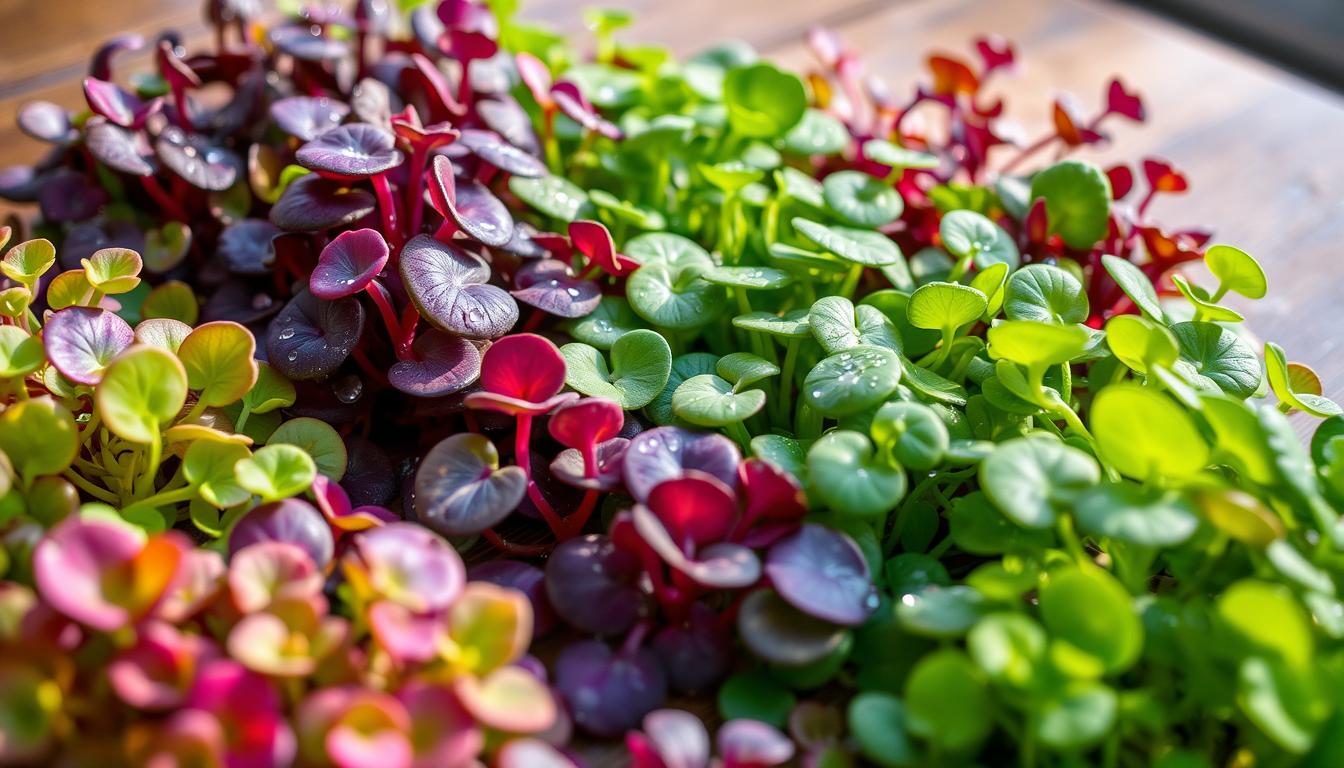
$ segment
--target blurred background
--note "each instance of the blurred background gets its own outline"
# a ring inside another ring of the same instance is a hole
[[[1308,362],[1322,375],[1327,395],[1344,396],[1344,278],[1344,99],[1336,89],[1344,87],[1344,0],[751,0],[607,0],[598,4],[630,9],[638,20],[620,36],[626,41],[661,44],[684,56],[720,38],[742,38],[776,61],[802,69],[813,65],[803,35],[814,24],[829,26],[865,58],[868,71],[885,79],[898,100],[909,97],[930,50],[970,55],[972,38],[994,32],[1014,42],[1020,63],[1015,73],[994,82],[1027,141],[1041,134],[1051,119],[1054,96],[1072,92],[1086,115],[1103,103],[1107,79],[1117,74],[1146,100],[1148,120],[1144,126],[1115,121],[1110,145],[1083,156],[1103,164],[1154,157],[1169,159],[1188,176],[1192,190],[1184,196],[1163,196],[1152,212],[1171,229],[1202,227],[1256,255],[1267,267],[1271,283],[1270,298],[1238,305],[1260,336],[1281,341],[1292,359]],[[41,98],[75,109],[83,103],[79,83],[96,44],[115,33],[136,32],[151,37],[163,28],[176,28],[191,45],[208,41],[198,0],[0,0],[0,168],[35,160],[42,147],[16,130],[13,117],[21,103]],[[521,15],[583,39],[582,7],[590,3],[567,0],[523,0]],[[139,62],[128,58],[119,64],[122,76]]]

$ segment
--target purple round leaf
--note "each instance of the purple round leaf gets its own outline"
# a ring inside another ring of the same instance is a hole
[[[131,175],[144,177],[153,175],[155,169],[151,149],[142,134],[103,120],[91,120],[86,129],[86,146],[95,159],[114,170]]]
[[[381,233],[372,229],[361,229],[341,233],[324,248],[309,280],[309,290],[319,298],[332,300],[355,294],[361,291],[380,273],[387,262],[390,254],[389,248]]]
[[[760,580],[761,565],[754,552],[745,546],[729,542],[711,544],[700,551],[688,554],[681,548],[655,514],[643,505],[637,505],[631,512],[632,523],[640,538],[670,567],[684,574],[701,586],[714,589],[730,589],[748,587]]]
[[[145,251],[145,235],[134,223],[121,220],[95,220],[73,226],[60,245],[59,263],[64,270],[81,269],[81,260],[89,257],[98,250],[106,248],[124,248],[141,253]]]
[[[547,255],[548,251],[532,237],[538,232],[529,223],[517,221],[514,226],[510,240],[498,249],[525,259],[538,259]]]
[[[320,33],[320,27],[308,24],[294,24],[277,28],[271,31],[270,36],[277,49],[293,58],[309,62],[322,62],[331,61],[345,57],[350,53],[350,46],[348,42],[325,36]]]
[[[162,100],[157,98],[146,102],[123,89],[115,83],[90,77],[85,79],[83,85],[86,101],[93,112],[122,127],[138,131],[149,117],[161,108]]]
[[[385,504],[397,490],[398,480],[392,461],[385,450],[366,438],[354,435],[346,439],[348,460],[346,472],[340,482],[354,507]]]
[[[781,765],[792,759],[795,749],[791,740],[776,728],[764,722],[748,719],[737,719],[725,723],[716,735],[719,753],[726,766],[751,766],[761,768]]]
[[[554,85],[550,94],[556,104],[565,115],[580,125],[583,129],[596,132],[610,139],[617,140],[623,137],[621,130],[612,123],[601,117],[574,84],[563,81]]]
[[[507,142],[498,134],[491,131],[476,129],[463,129],[458,143],[486,163],[512,175],[523,177],[539,177],[547,175],[548,171],[544,163],[533,155]]]
[[[737,619],[739,634],[744,643],[755,655],[768,662],[785,666],[801,666],[821,660],[837,649],[843,643],[847,629],[812,617],[796,609],[772,590],[762,589],[751,593],[741,603]]]
[[[42,142],[64,146],[71,144],[78,138],[78,131],[72,127],[68,112],[58,105],[44,101],[34,101],[23,105],[18,112],[17,121],[19,128],[27,135]]]
[[[267,359],[281,374],[291,379],[321,379],[335,371],[348,357],[358,342],[363,328],[364,310],[358,300],[349,297],[335,301],[321,301],[305,289],[293,298],[269,325],[267,336]]]
[[[419,235],[405,245],[400,258],[400,273],[409,296],[423,317],[438,328],[469,338],[490,339],[501,337],[512,328],[518,317],[518,305],[507,292],[485,282],[491,277],[491,269],[484,260],[454,245],[442,243],[427,235]]]
[[[536,156],[540,151],[540,145],[530,118],[518,102],[506,93],[502,93],[493,98],[477,100],[476,105],[477,113],[488,128],[525,153]]]
[[[521,468],[514,466],[500,468],[497,450],[488,438],[474,433],[460,433],[448,437],[433,447],[421,462],[416,474],[414,487],[416,515],[423,524],[447,536],[474,535],[501,522],[516,508],[526,494],[528,478]]]
[[[413,348],[417,359],[396,362],[388,372],[389,383],[399,391],[418,397],[438,397],[461,391],[477,381],[481,372],[481,354],[475,345],[464,338],[429,328],[414,341]]]
[[[376,176],[402,164],[404,159],[402,153],[396,149],[394,136],[390,132],[368,124],[356,123],[333,128],[303,145],[296,153],[296,161],[302,166],[330,178],[342,180],[355,180]]]
[[[207,300],[201,311],[201,320],[205,322],[220,320],[230,320],[245,325],[253,324],[277,312],[282,306],[276,299],[266,292],[258,290],[242,279],[227,279]]]
[[[325,179],[316,174],[305,174],[289,184],[270,212],[270,221],[281,229],[304,232],[313,232],[346,226],[358,221],[376,210],[376,200],[373,194],[363,189],[351,188],[337,181]]]
[[[160,133],[155,144],[155,152],[163,164],[194,187],[209,191],[224,191],[232,186],[244,167],[239,157],[229,150],[211,143],[205,137],[189,134],[174,126],[170,126]]]
[[[734,638],[718,620],[718,615],[705,604],[697,602],[692,605],[688,620],[682,624],[665,627],[654,636],[651,645],[667,673],[670,687],[675,691],[683,693],[708,690],[726,676],[732,667],[734,656]]]
[[[557,658],[555,671],[556,687],[568,705],[576,725],[592,735],[608,737],[617,735],[638,726],[644,716],[661,705],[666,697],[666,676],[656,656],[645,648],[626,653],[613,653],[602,641],[590,640],[571,645]]]
[[[275,541],[294,545],[304,550],[320,569],[331,560],[334,550],[334,541],[329,527],[323,515],[309,503],[300,499],[286,499],[256,507],[239,519],[230,534],[228,542],[230,557],[250,544],[267,541]]]
[[[569,485],[581,488],[610,491],[620,486],[623,481],[624,457],[629,445],[629,439],[617,437],[599,443],[596,447],[595,455],[597,466],[596,476],[591,478],[585,477],[584,459],[580,450],[573,448],[564,449],[550,464],[550,470],[553,476]]]
[[[457,182],[455,199],[451,198],[446,201],[446,211],[441,211],[454,221],[461,231],[482,244],[493,247],[499,247],[507,244],[513,236],[514,222],[506,206],[483,184],[478,181],[472,180],[465,183]],[[451,164],[445,157],[440,164],[437,155],[434,169],[436,177],[441,165],[451,168]]]
[[[85,221],[95,216],[107,201],[107,195],[97,183],[84,174],[66,169],[61,169],[47,177],[38,194],[38,201],[43,217],[52,222],[69,223]]]
[[[119,354],[134,341],[134,332],[126,322],[114,313],[101,309],[75,306],[63,309],[50,316],[42,335],[47,357],[62,375],[78,384],[95,385],[101,381],[103,370]]]
[[[516,289],[510,293],[519,301],[556,316],[567,318],[582,317],[592,313],[597,307],[601,299],[601,290],[595,282],[579,279],[571,274],[567,265],[559,260],[544,259],[525,264],[515,276]]]
[[[387,126],[394,111],[394,97],[387,84],[373,78],[364,78],[357,83],[350,98],[350,105],[357,119],[362,122],[378,126]]]
[[[607,536],[590,534],[564,542],[555,549],[546,565],[546,585],[551,604],[559,616],[577,629],[595,634],[616,634],[628,630],[645,611],[644,596],[638,586],[642,571],[637,558],[631,553],[616,547]]]
[[[545,574],[540,568],[526,563],[510,560],[495,560],[483,563],[471,569],[469,576],[472,581],[483,581],[518,590],[526,595],[532,605],[534,636],[541,637],[548,633],[556,624],[557,617],[549,601],[545,587]]]
[[[797,532],[775,544],[767,555],[766,572],[778,594],[796,608],[811,616],[837,624],[856,626],[864,623],[878,606],[879,598],[871,579],[868,565],[857,545],[846,534],[815,524],[804,524]]]
[[[686,470],[692,469],[704,472],[722,481],[731,489],[737,489],[737,469],[741,456],[739,449],[731,440],[717,433],[696,433],[676,427],[660,427],[640,433],[633,439],[624,461],[625,484],[633,497],[641,502],[647,499],[654,486],[664,481],[684,476]]]
[[[232,273],[244,275],[269,275],[276,256],[274,240],[283,231],[265,219],[243,219],[228,226],[221,232],[217,247],[217,253]]]
[[[350,111],[350,107],[341,101],[325,97],[314,97],[298,96],[278,100],[270,105],[269,114],[280,129],[289,135],[306,142],[314,139],[326,131],[340,125]]]
[[[28,165],[15,165],[0,168],[0,199],[4,199],[12,202],[27,203],[35,202],[45,180],[36,167]]]

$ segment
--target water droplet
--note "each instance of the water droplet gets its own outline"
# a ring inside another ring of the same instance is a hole
[[[292,327],[283,329],[278,335],[278,338],[282,340],[287,340],[293,338],[295,331]]]
[[[571,287],[566,289],[566,293],[573,298],[577,298],[580,294],[579,290]]]
[[[810,392],[812,398],[820,398],[824,394],[822,390],[815,389]]]
[[[339,401],[349,404],[359,401],[363,391],[363,381],[358,375],[348,374],[337,381],[333,387],[333,392]]]
[[[291,362],[295,362],[298,358],[299,354],[297,350],[293,350],[287,354],[287,359]]]

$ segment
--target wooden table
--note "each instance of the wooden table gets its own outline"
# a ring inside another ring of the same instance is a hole
[[[1029,136],[1039,135],[1049,119],[1050,97],[1057,89],[1074,92],[1089,105],[1096,104],[1109,75],[1118,74],[1144,95],[1151,119],[1145,126],[1114,124],[1114,146],[1083,155],[1104,162],[1156,155],[1174,160],[1190,177],[1194,194],[1160,199],[1154,210],[1166,224],[1213,227],[1217,240],[1237,245],[1260,257],[1272,282],[1270,299],[1238,304],[1259,336],[1281,342],[1291,358],[1316,367],[1328,393],[1339,400],[1344,389],[1344,295],[1344,99],[1231,48],[1126,5],[1098,0],[671,0],[605,2],[630,8],[640,16],[627,38],[662,43],[685,55],[720,37],[739,36],[781,62],[798,67],[811,64],[801,36],[811,24],[833,26],[851,46],[866,53],[869,70],[886,78],[900,94],[908,93],[926,50],[966,51],[973,36],[994,31],[1016,42],[1024,67],[998,86]],[[204,34],[197,3],[169,0],[0,0],[0,167],[31,160],[41,148],[14,128],[15,111],[25,100],[48,99],[73,108],[82,103],[79,85],[90,50],[100,40],[118,31],[152,32],[172,25],[191,38]],[[576,4],[567,0],[536,0],[524,13],[575,34],[582,29]],[[619,763],[618,747],[591,753],[603,763]]]

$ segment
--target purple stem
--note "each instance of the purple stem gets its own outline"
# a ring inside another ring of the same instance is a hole
[[[388,239],[394,253],[399,253],[404,242],[403,234],[400,228],[399,215],[397,204],[391,188],[387,173],[380,173],[371,178],[372,184],[376,193],[384,227]]]

